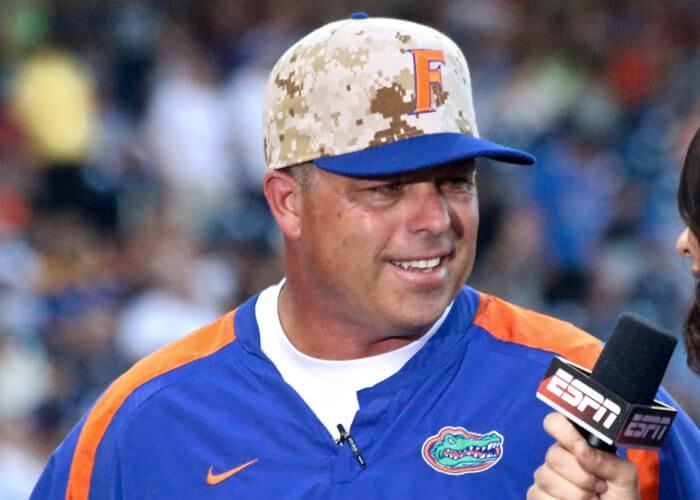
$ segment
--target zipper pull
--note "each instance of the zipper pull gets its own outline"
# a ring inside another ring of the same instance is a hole
[[[347,442],[357,461],[361,469],[366,469],[366,463],[364,460],[356,443],[350,434],[347,432],[342,424],[338,424],[337,427],[340,434],[340,438],[337,442],[341,447]]]

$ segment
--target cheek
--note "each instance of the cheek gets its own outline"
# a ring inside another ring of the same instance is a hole
[[[333,213],[328,217],[318,221],[315,230],[316,238],[314,251],[317,260],[321,260],[331,263],[342,263],[343,268],[358,271],[360,267],[371,261],[372,256],[381,238],[380,234],[381,228],[373,219],[362,214],[355,214],[347,213]]]
[[[455,212],[455,231],[460,239],[461,237],[468,244],[472,246],[476,245],[476,236],[478,231],[479,219],[478,203],[475,198],[464,206],[459,207]]]
[[[692,258],[696,262],[700,262],[700,243],[696,237],[689,231],[688,238],[688,248]]]
[[[365,265],[373,260],[383,243],[387,229],[385,224],[377,218],[365,213],[356,213],[351,216],[347,214],[344,219],[338,221],[343,235],[342,243],[343,249],[358,265]]]

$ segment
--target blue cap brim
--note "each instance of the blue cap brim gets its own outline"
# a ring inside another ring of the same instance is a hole
[[[527,153],[478,138],[458,133],[437,133],[422,135],[377,146],[367,148],[360,151],[329,157],[323,157],[313,160],[314,164],[327,171],[341,175],[359,177],[374,177],[400,174],[448,163],[480,157],[486,157],[511,164],[530,165],[535,164],[535,158]]]

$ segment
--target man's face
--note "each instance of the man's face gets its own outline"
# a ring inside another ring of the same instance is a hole
[[[473,160],[398,176],[375,179],[358,179],[336,175],[318,169],[310,189],[302,195],[298,249],[298,263],[308,285],[307,294],[315,294],[315,302],[326,305],[329,311],[323,311],[347,322],[394,335],[422,334],[440,316],[469,276],[474,262],[478,221],[478,202],[475,181],[475,164]]]

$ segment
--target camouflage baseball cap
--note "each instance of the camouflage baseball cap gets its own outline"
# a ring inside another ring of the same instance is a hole
[[[463,54],[452,40],[430,27],[398,19],[372,18],[360,13],[346,20],[330,23],[310,33],[290,48],[275,65],[268,80],[264,109],[265,153],[268,169],[279,169],[311,161],[322,169],[348,176],[376,176],[396,174],[470,158],[485,157],[517,164],[533,164],[535,159],[529,154],[479,138],[472,100],[469,70]]]

